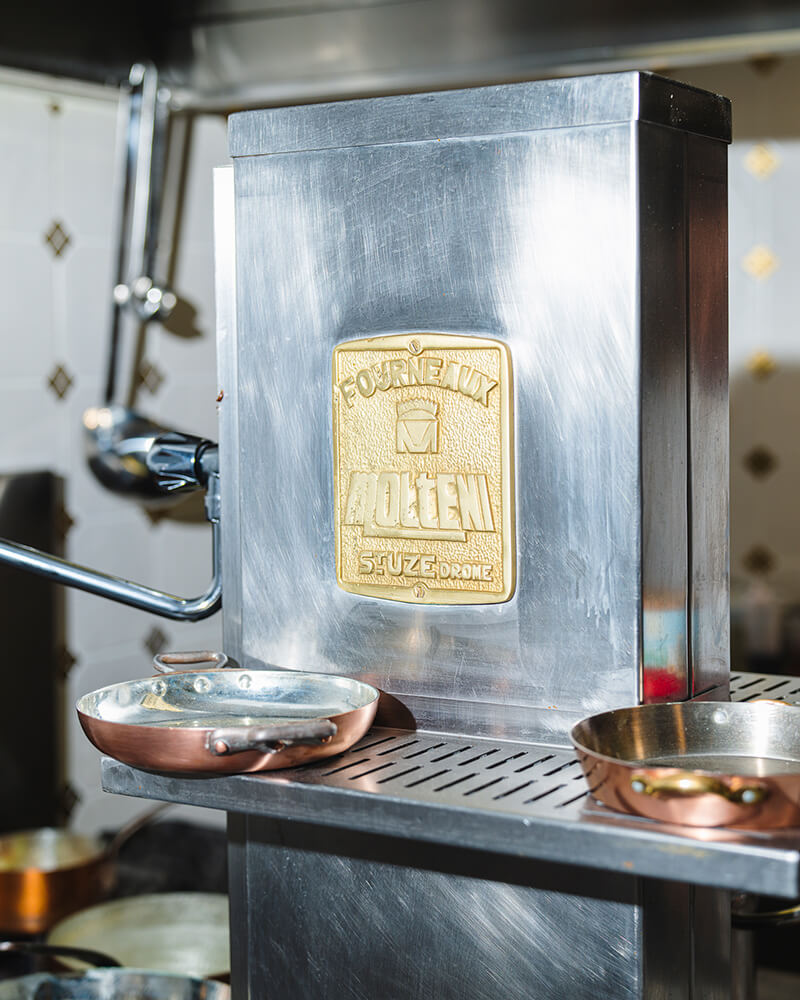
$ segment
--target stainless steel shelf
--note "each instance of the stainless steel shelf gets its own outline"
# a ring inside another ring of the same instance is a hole
[[[673,827],[617,814],[595,803],[589,796],[578,761],[570,749],[427,732],[375,728],[350,751],[319,764],[262,775],[191,779],[144,773],[110,759],[103,760],[103,786],[107,791],[429,842],[447,844],[501,854],[779,896],[800,896],[800,829],[769,834]],[[731,697],[736,701],[767,697],[800,704],[800,679],[742,673],[731,677]]]

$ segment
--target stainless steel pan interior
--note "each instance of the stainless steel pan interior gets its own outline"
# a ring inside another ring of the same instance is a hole
[[[800,825],[800,708],[772,702],[734,703],[708,702],[687,702],[638,706],[608,712],[580,721],[573,729],[571,735],[593,796],[612,808],[667,822],[701,826],[728,826],[757,829]]]
[[[343,752],[365,734],[374,719],[380,692],[364,682],[333,675],[283,670],[212,669],[203,671],[186,671],[111,685],[81,697],[77,704],[79,719],[88,737],[101,751],[135,767],[164,772],[238,773],[287,767]]]
[[[127,997],[137,1000],[230,1000],[230,987],[221,983],[184,976],[153,972],[147,970],[103,968],[91,970],[84,973],[60,975],[45,973],[29,975],[0,984],[0,1000],[120,1000]]]

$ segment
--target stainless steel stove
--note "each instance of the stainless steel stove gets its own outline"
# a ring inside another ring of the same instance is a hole
[[[234,995],[392,1000],[516,998],[729,997],[735,980],[729,899],[731,890],[789,895],[800,890],[800,843],[794,835],[680,830],[613,814],[592,802],[570,747],[568,729],[586,714],[646,701],[753,696],[769,686],[789,701],[800,693],[789,679],[729,676],[727,558],[726,151],[731,126],[727,101],[647,74],[622,74],[246,113],[230,119],[232,167],[217,175],[221,524],[225,650],[249,670],[263,665],[357,675],[384,691],[376,729],[340,758],[283,773],[191,781],[139,773],[110,760],[103,764],[107,790],[213,806],[228,811]]]

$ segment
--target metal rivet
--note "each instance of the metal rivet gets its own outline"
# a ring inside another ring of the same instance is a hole
[[[741,795],[741,801],[746,804],[750,804],[757,801],[758,795],[756,789],[744,789]]]
[[[214,744],[214,749],[217,754],[222,755],[226,754],[228,752],[229,748],[226,742],[222,740],[217,740]]]
[[[408,349],[411,353],[415,355],[420,354],[422,350],[422,346],[419,340],[413,338],[408,345]]]
[[[193,684],[194,690],[198,693],[205,693],[211,688],[211,682],[207,677],[201,676],[196,678]]]
[[[416,598],[421,599],[425,596],[425,590],[424,585],[418,584],[413,588],[413,593]]]
[[[646,787],[644,782],[639,779],[634,779],[631,783],[632,790],[638,793],[643,793]]]
[[[163,680],[157,680],[153,685],[153,690],[156,695],[162,696],[166,693],[167,689],[167,683]]]
[[[725,710],[721,709],[717,709],[712,716],[714,722],[718,724],[723,724],[728,722],[728,714]]]
[[[238,678],[238,683],[239,687],[246,690],[250,688],[252,684],[252,677],[248,674],[243,674]]]

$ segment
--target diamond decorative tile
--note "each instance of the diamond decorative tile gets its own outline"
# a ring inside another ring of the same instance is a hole
[[[753,57],[750,61],[750,65],[755,72],[762,76],[769,76],[780,65],[781,60],[777,55],[771,54],[766,54]]]
[[[165,379],[165,375],[158,367],[147,360],[143,359],[139,366],[137,373],[139,384],[145,386],[151,394],[156,394]]]
[[[56,529],[59,536],[63,540],[74,525],[75,521],[62,503],[56,515]]]
[[[153,657],[167,647],[168,640],[168,636],[155,625],[145,638],[143,644]]]
[[[60,400],[64,398],[74,383],[74,379],[62,364],[58,364],[53,370],[48,378],[48,385]]]
[[[155,526],[168,517],[168,511],[160,507],[151,507],[147,506],[142,508],[151,525]]]
[[[754,377],[761,380],[767,378],[775,372],[778,366],[776,361],[768,352],[761,350],[752,355],[747,363],[747,367]]]
[[[80,802],[82,797],[72,784],[66,783],[63,788],[60,798],[60,811],[64,819],[68,819],[73,812],[75,808]]]
[[[766,574],[772,571],[775,567],[776,563],[776,559],[774,555],[766,546],[756,545],[747,552],[743,558],[743,565],[750,572],[756,574]]]
[[[764,144],[759,143],[751,147],[744,159],[745,168],[758,179],[766,179],[777,169],[781,162],[780,158],[775,150]]]
[[[742,265],[746,272],[758,280],[765,280],[770,277],[779,266],[780,262],[778,258],[768,247],[759,244],[753,247],[742,261]]]
[[[64,228],[61,222],[55,220],[51,226],[50,230],[44,234],[45,241],[50,247],[56,257],[60,256],[70,242],[71,238],[69,234]]]
[[[66,645],[62,644],[55,650],[55,661],[62,678],[66,679],[72,668],[77,662],[77,658]]]
[[[747,469],[755,478],[760,479],[765,478],[776,469],[779,463],[777,459],[770,450],[763,446],[756,446],[744,456],[744,464]]]

